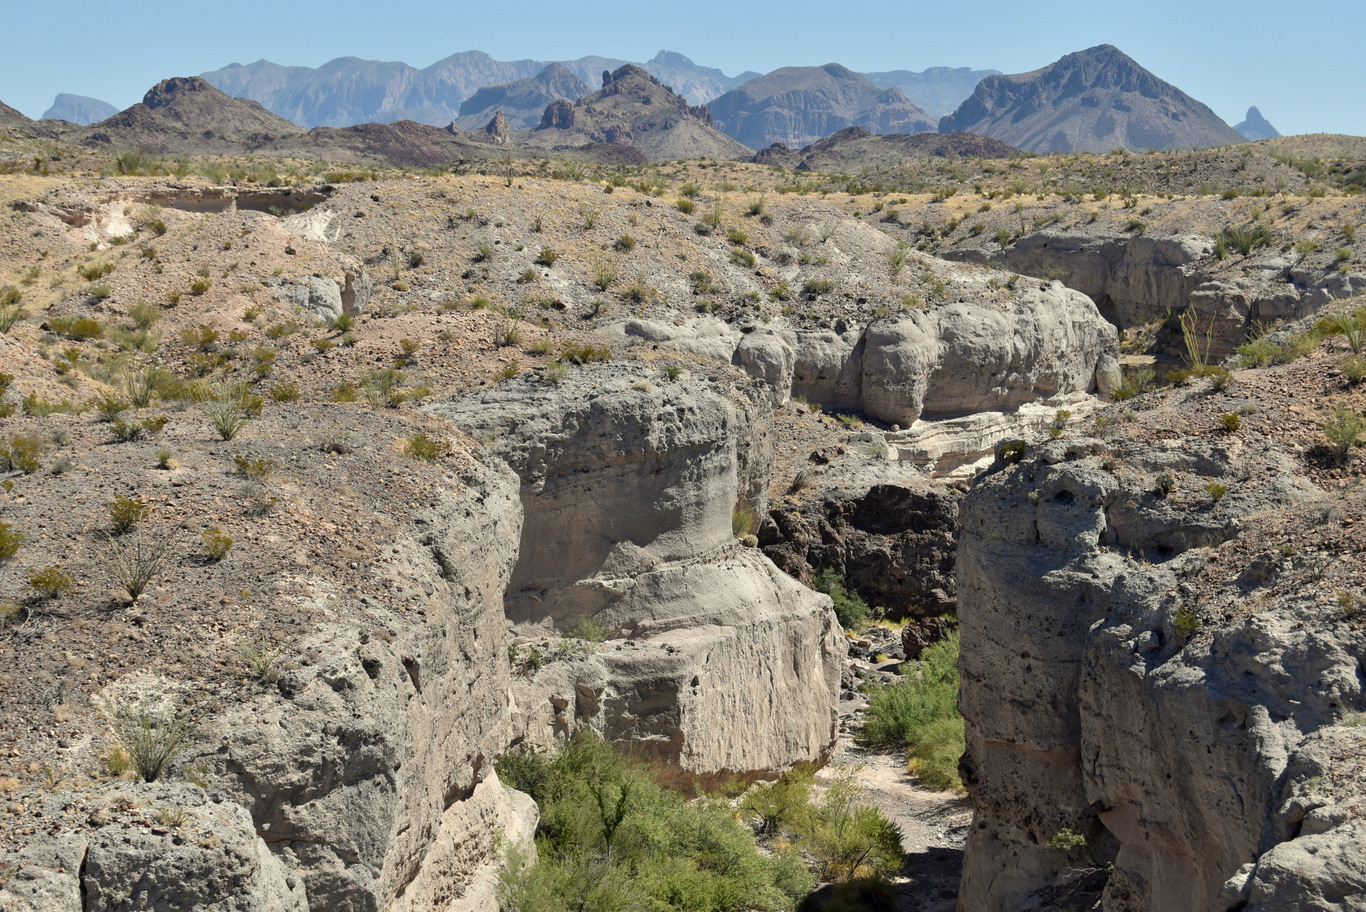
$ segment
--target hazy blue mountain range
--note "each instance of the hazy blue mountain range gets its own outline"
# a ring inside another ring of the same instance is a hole
[[[481,90],[537,77],[551,62],[529,60],[499,61],[481,51],[457,53],[420,70],[402,62],[381,62],[350,57],[338,58],[316,68],[285,66],[262,60],[247,65],[235,64],[201,74],[204,79],[231,96],[250,98],[300,126],[335,126],[406,119],[442,127],[455,121],[468,130],[461,105]],[[636,64],[695,106],[708,103],[761,74],[748,71],[732,77],[718,69],[699,65],[680,53],[663,50],[648,62]],[[897,71],[869,80],[882,88],[901,87],[911,101],[935,116],[952,109],[973,90],[972,74],[992,72],[936,67],[921,73]],[[603,74],[613,72],[630,61],[596,56],[587,56],[559,63],[594,91],[601,87]],[[511,124],[520,120],[505,110]],[[515,96],[525,87],[509,90]],[[481,104],[479,113],[489,109]]]
[[[970,96],[980,81],[987,76],[998,75],[1000,71],[992,69],[975,70],[967,67],[954,68],[940,66],[928,68],[922,72],[903,70],[883,72],[867,72],[862,74],[875,85],[885,88],[898,87],[914,102],[935,118],[952,113],[964,100]]]
[[[547,106],[558,100],[574,102],[590,94],[593,90],[590,85],[562,64],[552,63],[532,77],[482,88],[461,103],[458,117],[455,122],[461,130],[472,131],[485,127],[500,110],[513,130],[530,129],[538,125]]]

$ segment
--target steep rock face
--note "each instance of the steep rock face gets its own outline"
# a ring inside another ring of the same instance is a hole
[[[216,746],[201,759],[215,787],[246,808],[275,853],[305,885],[310,909],[421,909],[458,896],[492,858],[496,832],[518,828],[519,813],[491,769],[509,741],[508,686],[502,595],[515,558],[522,523],[515,479],[503,469],[474,467],[439,505],[417,522],[422,535],[403,544],[388,571],[399,585],[417,585],[430,592],[434,609],[413,622],[397,622],[385,636],[353,625],[323,624],[301,650],[309,661],[281,677],[280,690],[215,720]]]
[[[751,80],[708,103],[708,108],[721,131],[750,147],[758,150],[777,142],[798,148],[854,125],[878,134],[933,132],[934,120],[906,97],[899,87],[879,88],[864,77],[835,63],[820,67],[787,67]]]
[[[668,381],[641,365],[578,369],[560,384],[520,379],[431,410],[446,414],[513,466],[519,476],[526,519],[519,557],[507,595],[507,613],[528,635],[569,634],[589,621],[611,636],[596,652],[532,671],[515,689],[522,736],[535,744],[586,726],[684,771],[704,775],[772,769],[821,756],[832,742],[843,642],[827,600],[783,576],[759,554],[740,547],[732,534],[732,510],[754,485],[744,473],[764,464],[764,440],[751,440],[743,461],[739,437],[765,425],[745,415],[768,406],[751,402],[720,377]]]
[[[1102,152],[1117,147],[1131,150],[1204,148],[1244,142],[1243,137],[1217,117],[1208,107],[1150,73],[1113,46],[1103,45],[1068,55],[1039,70],[1023,74],[990,76],[982,80],[972,94],[954,113],[939,120],[939,133],[966,131],[991,136],[1022,149],[1043,154],[1078,151]]]
[[[1267,546],[1298,516],[1311,529],[1342,521],[1270,443],[1178,439],[1117,447],[1088,439],[1050,442],[1015,468],[1001,467],[974,487],[964,502],[957,570],[963,642],[961,705],[968,729],[964,770],[977,817],[967,843],[960,910],[1043,909],[1065,894],[1093,895],[1105,910],[1341,908],[1325,898],[1361,894],[1364,866],[1349,805],[1360,800],[1360,780],[1315,784],[1351,718],[1366,702],[1358,672],[1364,636],[1334,617],[1331,595],[1312,585],[1275,586],[1300,561]],[[1158,473],[1169,473],[1190,493],[1207,479],[1226,483],[1229,494],[1216,501],[1193,494],[1164,498],[1153,490]],[[1058,835],[1081,835],[1086,846],[1066,849]]]
[[[1122,329],[1162,320],[1169,313],[1193,309],[1203,344],[1212,359],[1229,357],[1254,326],[1307,317],[1334,300],[1366,291],[1366,279],[1358,276],[1296,268],[1294,262],[1278,251],[1255,252],[1237,277],[1215,277],[1214,239],[1200,235],[1156,236],[1076,233],[1045,229],[1025,236],[997,252],[974,249],[945,252],[946,258],[974,262],[990,262],[1025,275],[1050,275],[1091,298],[1105,318]]]
[[[1056,283],[1022,290],[1017,307],[1002,311],[962,301],[892,320],[874,322],[866,331],[862,375],[862,410],[881,421],[908,426],[917,421],[952,417],[972,412],[1013,410],[1024,404],[1095,391],[1115,368],[1116,330],[1102,319],[1089,299]]]
[[[771,560],[788,574],[810,584],[814,569],[831,568],[844,577],[845,583],[872,605],[884,606],[897,616],[930,617],[952,610],[954,601],[953,558],[956,542],[958,502],[962,489],[930,481],[919,470],[896,462],[870,462],[861,456],[845,457],[808,472],[805,490],[771,510],[758,530],[759,545]]]
[[[184,784],[119,784],[99,797],[101,805],[90,817],[89,830],[79,837],[32,842],[9,860],[15,866],[0,887],[0,908],[34,912],[67,912],[134,908],[155,909],[193,909],[205,912],[305,912],[308,908],[302,881],[292,875],[255,832],[250,815],[236,802],[209,799],[203,790]],[[150,807],[176,808],[181,818],[176,828],[148,826],[143,813]],[[47,819],[60,819],[69,800],[57,796],[27,795],[24,799],[44,802]]]
[[[771,390],[775,405],[795,395],[830,409],[858,411],[886,423],[904,427],[890,438],[903,458],[945,472],[962,470],[976,461],[1004,436],[1045,427],[1056,408],[1108,388],[1108,378],[1117,372],[1117,334],[1088,298],[1055,282],[1047,285],[1021,284],[1014,302],[1006,308],[974,302],[987,299],[985,277],[965,272],[951,277],[965,300],[860,327],[841,321],[829,330],[777,331],[754,325],[736,328],[710,318],[676,324],[632,319],[607,329],[738,365]]]

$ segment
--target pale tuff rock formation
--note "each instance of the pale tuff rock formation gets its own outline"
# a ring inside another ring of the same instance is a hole
[[[1165,237],[1043,230],[1026,235],[996,253],[981,248],[947,252],[948,258],[973,262],[990,262],[1025,275],[1051,275],[1091,298],[1105,318],[1122,329],[1162,320],[1167,314],[1193,310],[1203,347],[1210,359],[1228,358],[1254,328],[1309,316],[1333,301],[1366,291],[1366,280],[1360,276],[1303,267],[1295,256],[1266,248],[1252,254],[1237,275],[1215,272],[1219,262],[1214,256],[1214,238],[1192,234]]]
[[[1282,571],[1280,553],[1270,551],[1248,564],[1223,565],[1220,545],[1244,534],[1266,536],[1271,519],[1330,509],[1270,444],[1186,440],[1113,449],[1100,440],[1048,442],[1016,467],[1001,467],[976,485],[964,502],[957,571],[963,643],[961,703],[968,730],[964,773],[977,814],[967,845],[960,910],[1043,909],[1070,892],[1099,896],[1105,910],[1337,909],[1361,901],[1366,860],[1357,840],[1360,779],[1323,779],[1352,730],[1340,728],[1366,705],[1358,672],[1363,636],[1336,620],[1328,599],[1312,588],[1256,594]],[[1159,473],[1177,474],[1190,489],[1204,479],[1223,480],[1231,491],[1215,503],[1201,496],[1163,497],[1153,488]]]
[[[638,319],[617,324],[607,330],[735,364],[772,389],[777,404],[794,395],[833,410],[859,411],[879,421],[908,429],[888,438],[906,460],[948,473],[971,465],[1005,434],[1042,428],[1059,406],[1075,404],[1095,392],[1108,390],[1109,378],[1118,373],[1116,332],[1087,297],[1057,283],[1021,282],[1008,304],[979,303],[974,288],[986,299],[986,279],[973,270],[949,273],[963,300],[857,326],[839,321],[833,329],[804,331],[776,330],[752,324],[738,329],[713,318],[668,323]]]
[[[508,614],[532,646],[537,636],[574,633],[590,622],[610,638],[592,651],[556,647],[549,666],[530,670],[513,684],[521,737],[539,745],[585,726],[689,773],[705,776],[770,769],[822,756],[832,742],[844,643],[828,600],[782,575],[758,553],[741,547],[732,532],[732,511],[747,502],[746,466],[764,465],[763,441],[740,440],[764,423],[753,414],[768,408],[751,401],[721,376],[671,379],[647,367],[602,365],[574,370],[558,386],[543,378],[512,381],[454,403],[435,406],[517,471],[526,518],[520,553],[507,594]],[[741,462],[742,442],[752,455]]]
[[[416,909],[458,895],[480,866],[492,860],[496,832],[526,828],[491,768],[509,738],[502,592],[515,559],[522,518],[514,481],[504,469],[473,466],[438,507],[417,521],[418,536],[406,541],[392,575],[431,591],[440,610],[395,624],[396,635],[381,636],[352,625],[323,625],[307,644],[308,662],[283,676],[279,691],[215,720],[216,746],[200,761],[209,769],[211,785],[248,810],[264,837],[306,885],[311,908]]]

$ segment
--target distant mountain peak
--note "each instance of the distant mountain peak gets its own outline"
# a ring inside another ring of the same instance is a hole
[[[1251,106],[1248,110],[1243,121],[1236,125],[1234,129],[1248,140],[1253,141],[1280,137],[1282,135],[1271,123],[1267,121],[1256,106]]]
[[[953,114],[943,117],[938,125],[941,133],[964,131],[989,136],[1030,152],[1045,153],[1079,151],[1103,152],[1116,147],[1132,150],[1202,148],[1239,143],[1244,139],[1200,102],[1152,74],[1113,45],[1105,44],[1066,55],[1051,65],[1023,74],[987,76]]]
[[[63,93],[57,95],[52,105],[43,115],[42,120],[60,120],[80,125],[88,125],[105,119],[118,112],[118,108],[102,100],[71,94]]]
[[[699,157],[749,158],[753,152],[715,129],[707,108],[692,105],[644,68],[628,63],[602,74],[602,89],[573,103],[560,99],[546,107],[539,125],[527,138],[534,145],[559,149],[594,144],[632,147],[653,161]]]
[[[675,67],[688,68],[697,66],[692,59],[678,52],[664,50],[660,50],[647,64],[652,64]]]
[[[936,122],[895,86],[883,88],[836,62],[817,67],[785,67],[746,82],[709,103],[708,107],[721,131],[752,148],[766,148],[777,142],[796,149],[849,127],[858,126],[878,134],[897,134],[933,131]]]

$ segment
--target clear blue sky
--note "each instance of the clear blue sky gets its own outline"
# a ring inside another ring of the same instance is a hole
[[[535,0],[504,4],[417,0],[332,0],[326,4],[254,0],[208,4],[141,0],[50,2],[0,0],[0,19],[8,40],[0,57],[0,100],[39,118],[59,91],[92,96],[126,108],[163,77],[187,75],[264,58],[280,64],[316,66],[340,55],[399,61],[422,67],[460,50],[483,50],[500,59],[569,59],[591,54],[642,61],[667,48],[729,73],[838,62],[861,72],[957,65],[1020,72],[1041,67],[1072,51],[1104,43],[1114,44],[1152,72],[1209,105],[1231,125],[1239,121],[1253,104],[1283,133],[1333,132],[1366,135],[1366,73],[1360,45],[1366,32],[1366,0],[1303,0],[1293,3],[1156,0],[1138,5],[1064,1],[951,3],[790,0],[784,3],[687,0],[679,3]]]

